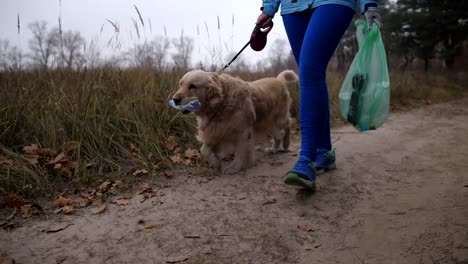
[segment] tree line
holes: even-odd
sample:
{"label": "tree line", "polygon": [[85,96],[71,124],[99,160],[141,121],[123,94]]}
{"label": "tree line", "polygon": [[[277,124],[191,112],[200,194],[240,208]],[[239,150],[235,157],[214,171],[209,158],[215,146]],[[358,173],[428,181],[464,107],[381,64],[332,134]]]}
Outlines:
{"label": "tree line", "polygon": [[[191,63],[191,56],[194,46],[194,42],[192,38],[183,35],[183,31],[179,37],[171,39],[166,36],[156,36],[152,40],[135,44],[125,51],[109,56],[104,56],[102,50],[95,41],[87,42],[80,32],[71,30],[63,31],[58,27],[48,28],[46,21],[37,21],[27,25],[33,36],[28,41],[28,51],[24,52],[7,40],[0,40],[0,69],[7,70],[18,70],[26,67],[39,68],[79,68],[88,67],[111,66],[153,67],[161,69],[169,64],[173,65],[179,68],[188,68]],[[110,46],[111,39],[107,44]]]}
{"label": "tree line", "polygon": [[[28,51],[24,52],[16,46],[5,40],[0,40],[0,69],[18,69],[26,67],[55,68],[71,68],[96,67],[105,65],[116,66],[151,67],[159,69],[176,67],[185,69],[192,66],[192,54],[194,50],[194,40],[181,32],[180,37],[170,39],[167,35],[154,37],[152,40],[134,44],[131,48],[108,57],[103,56],[102,51],[94,41],[88,43],[79,32],[70,30],[62,31],[60,27],[48,28],[47,22],[39,21],[27,25],[33,36],[28,41]],[[429,71],[432,61],[436,60],[449,69],[453,68],[457,61],[466,57],[468,36],[468,1],[438,0],[382,0],[380,4],[384,21],[382,32],[389,62],[403,70],[405,70],[416,61],[422,61],[422,69]],[[261,70],[269,67],[274,71],[286,67],[290,67],[295,64],[286,40],[278,39],[269,44],[272,48],[266,62],[262,61],[253,66],[241,57],[231,67],[237,69],[257,68]],[[357,44],[354,37],[354,23],[351,23],[350,28],[346,33],[335,53],[333,61],[336,68],[345,70],[357,51]],[[195,66],[202,68],[217,68],[198,61]],[[232,58],[234,53],[230,52],[225,60]],[[356,14],[355,19],[361,18],[360,14]]]}

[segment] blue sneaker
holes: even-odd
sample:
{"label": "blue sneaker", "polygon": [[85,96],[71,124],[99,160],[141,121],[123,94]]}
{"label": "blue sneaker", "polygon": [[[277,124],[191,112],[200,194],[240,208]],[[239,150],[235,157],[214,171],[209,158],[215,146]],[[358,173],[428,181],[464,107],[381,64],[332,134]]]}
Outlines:
{"label": "blue sneaker", "polygon": [[306,188],[311,190],[315,190],[316,188],[315,182],[316,168],[314,163],[310,161],[304,156],[300,156],[299,159],[291,171],[288,172],[284,180],[284,184],[291,185]]}
{"label": "blue sneaker", "polygon": [[317,157],[315,162],[316,170],[317,174],[320,174],[326,171],[336,169],[336,155],[334,150],[318,150]]}

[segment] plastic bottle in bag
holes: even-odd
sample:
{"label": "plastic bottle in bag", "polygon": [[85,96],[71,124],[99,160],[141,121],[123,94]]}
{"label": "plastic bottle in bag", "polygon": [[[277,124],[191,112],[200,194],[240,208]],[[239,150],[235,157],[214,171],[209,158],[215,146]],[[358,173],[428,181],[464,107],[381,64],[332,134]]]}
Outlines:
{"label": "plastic bottle in bag", "polygon": [[194,112],[198,111],[201,107],[201,105],[200,101],[196,98],[183,105],[176,105],[174,101],[172,100],[169,101],[169,105],[175,109],[182,111]]}
{"label": "plastic bottle in bag", "polygon": [[341,115],[357,129],[361,132],[378,128],[384,123],[388,115],[390,100],[390,85],[386,55],[378,25],[374,23],[372,29],[368,30],[366,20],[357,20],[355,24],[356,26],[356,36],[358,41],[359,49],[348,71],[339,93],[339,99]]}

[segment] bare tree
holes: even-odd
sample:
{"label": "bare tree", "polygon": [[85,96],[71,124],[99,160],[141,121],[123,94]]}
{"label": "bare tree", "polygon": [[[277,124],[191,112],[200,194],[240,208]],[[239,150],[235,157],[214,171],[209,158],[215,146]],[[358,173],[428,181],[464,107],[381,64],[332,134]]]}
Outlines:
{"label": "bare tree", "polygon": [[175,53],[172,54],[172,58],[174,62],[176,67],[182,69],[188,69],[191,61],[191,55],[193,51],[194,46],[193,39],[184,36],[183,32],[182,30],[180,38],[177,38],[173,39],[173,43],[175,48]]}
{"label": "bare tree", "polygon": [[57,49],[56,48],[58,43],[57,34],[53,31],[48,32],[47,27],[47,22],[43,21],[37,21],[28,25],[33,35],[32,39],[29,40],[29,47],[31,52],[29,56],[35,64],[45,68],[51,66],[52,61],[53,57],[56,53]]}
{"label": "bare tree", "polygon": [[169,39],[165,36],[157,36],[151,43],[154,48],[155,63],[157,68],[161,70],[164,67],[166,58],[168,54],[168,51],[170,47],[170,43]]}
{"label": "bare tree", "polygon": [[158,69],[162,69],[165,65],[166,59],[170,45],[170,41],[165,37],[157,37],[150,42],[145,42],[141,44],[137,44],[126,52],[125,51],[124,55],[132,66],[139,67],[154,67]]}
{"label": "bare tree", "polygon": [[277,38],[272,44],[272,46],[269,53],[269,57],[268,59],[271,69],[274,73],[278,73],[287,68],[287,63],[289,51],[289,47],[286,40]]}
{"label": "bare tree", "polygon": [[[247,62],[242,54],[240,54],[236,59],[227,69],[227,71],[238,72],[249,71],[251,67],[250,66],[248,62]],[[225,61],[228,62],[232,60],[237,54],[238,53],[233,51],[228,54],[228,56],[226,56]]]}
{"label": "bare tree", "polygon": [[155,58],[154,60],[155,54],[154,47],[146,42],[142,44],[138,44],[134,45],[134,47],[129,49],[124,55],[130,63],[130,65],[134,66],[135,67],[153,67],[156,65]]}
{"label": "bare tree", "polygon": [[23,65],[23,54],[21,50],[16,46],[13,46],[10,50],[7,55],[8,60],[10,63],[9,68],[10,66],[10,69],[17,71],[22,69]]}
{"label": "bare tree", "polygon": [[8,69],[9,62],[8,61],[8,54],[10,47],[9,41],[7,40],[0,40],[0,68],[4,70]]}
{"label": "bare tree", "polygon": [[69,31],[64,32],[62,38],[62,49],[60,52],[61,65],[62,64],[68,68],[80,67],[84,64],[85,60],[84,59],[83,50],[85,46],[85,41],[79,32],[75,31],[67,30]]}
{"label": "bare tree", "polygon": [[0,69],[5,70],[11,69],[12,70],[21,70],[21,69],[23,65],[23,56],[24,58],[22,51],[16,46],[10,46],[9,41],[7,40],[0,40]]}
{"label": "bare tree", "polygon": [[100,64],[101,56],[101,52],[98,46],[94,40],[92,40],[87,46],[85,42],[83,53],[85,64],[86,67],[93,68],[98,67]]}

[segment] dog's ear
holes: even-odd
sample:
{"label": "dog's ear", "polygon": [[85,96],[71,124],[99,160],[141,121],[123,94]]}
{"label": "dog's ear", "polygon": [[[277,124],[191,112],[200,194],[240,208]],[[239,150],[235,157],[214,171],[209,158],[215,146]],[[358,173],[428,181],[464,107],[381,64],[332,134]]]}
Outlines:
{"label": "dog's ear", "polygon": [[222,85],[222,82],[217,73],[211,73],[210,76],[208,83],[207,90],[206,101],[210,107],[214,107],[223,101],[224,97]]}

